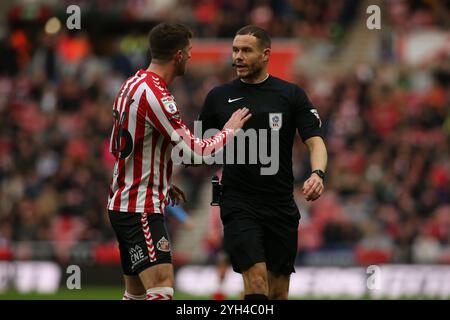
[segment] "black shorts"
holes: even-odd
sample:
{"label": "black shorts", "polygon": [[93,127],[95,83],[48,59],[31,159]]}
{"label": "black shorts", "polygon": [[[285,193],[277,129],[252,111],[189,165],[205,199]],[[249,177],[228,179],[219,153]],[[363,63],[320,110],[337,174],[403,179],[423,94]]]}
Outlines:
{"label": "black shorts", "polygon": [[167,231],[164,221],[164,216],[158,213],[133,213],[113,211],[109,210],[109,218],[119,243],[119,247],[122,267],[124,275],[136,275],[148,268],[154,265],[162,263],[172,263],[171,248]]}
{"label": "black shorts", "polygon": [[297,252],[298,230],[300,215],[298,208],[293,199],[281,202],[260,201],[234,198],[228,198],[221,202],[221,216],[224,227],[224,247],[230,258],[231,263],[235,272],[241,273],[259,262],[265,262],[268,270],[274,274],[283,275],[289,275],[295,271],[294,264]]}

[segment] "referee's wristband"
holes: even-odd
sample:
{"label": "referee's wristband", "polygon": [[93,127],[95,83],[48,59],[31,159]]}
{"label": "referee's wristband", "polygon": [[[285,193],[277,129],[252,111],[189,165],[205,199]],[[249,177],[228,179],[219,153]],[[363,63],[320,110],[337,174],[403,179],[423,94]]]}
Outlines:
{"label": "referee's wristband", "polygon": [[324,171],[323,171],[319,169],[315,169],[317,170],[313,170],[311,173],[311,174],[315,173],[316,174],[324,181],[325,179],[325,175]]}

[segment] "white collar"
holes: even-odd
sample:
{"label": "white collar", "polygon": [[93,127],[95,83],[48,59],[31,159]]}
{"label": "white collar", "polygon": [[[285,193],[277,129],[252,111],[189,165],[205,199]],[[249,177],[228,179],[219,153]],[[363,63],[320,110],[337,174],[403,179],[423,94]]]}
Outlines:
{"label": "white collar", "polygon": [[241,78],[240,79],[243,83],[250,84],[259,84],[263,82],[268,79],[268,78],[270,74],[266,74],[268,75],[262,80],[258,82],[254,83],[250,83],[245,81]]}

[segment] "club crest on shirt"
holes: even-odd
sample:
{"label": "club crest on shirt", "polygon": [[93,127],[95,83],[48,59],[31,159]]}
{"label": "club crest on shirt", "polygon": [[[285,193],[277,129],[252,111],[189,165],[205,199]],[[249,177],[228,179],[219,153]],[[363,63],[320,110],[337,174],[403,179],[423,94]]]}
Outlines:
{"label": "club crest on shirt", "polygon": [[280,130],[282,126],[282,113],[269,113],[269,125],[272,130]]}
{"label": "club crest on shirt", "polygon": [[157,244],[157,248],[159,251],[166,252],[170,252],[170,244],[168,240],[163,236],[158,242]]}
{"label": "club crest on shirt", "polygon": [[177,113],[178,110],[177,109],[176,104],[173,98],[171,97],[164,97],[160,100],[163,104],[164,108],[169,114],[173,114]]}

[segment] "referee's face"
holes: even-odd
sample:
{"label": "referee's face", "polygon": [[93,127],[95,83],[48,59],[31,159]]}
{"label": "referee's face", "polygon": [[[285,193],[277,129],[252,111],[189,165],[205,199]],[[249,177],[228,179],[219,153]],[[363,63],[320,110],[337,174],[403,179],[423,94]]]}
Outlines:
{"label": "referee's face", "polygon": [[257,38],[252,35],[237,35],[233,41],[233,47],[232,60],[238,77],[245,80],[257,80],[261,77],[265,77],[267,72],[267,66],[268,54],[267,50],[271,49],[265,49],[260,46]]}

